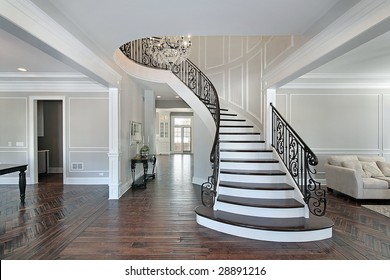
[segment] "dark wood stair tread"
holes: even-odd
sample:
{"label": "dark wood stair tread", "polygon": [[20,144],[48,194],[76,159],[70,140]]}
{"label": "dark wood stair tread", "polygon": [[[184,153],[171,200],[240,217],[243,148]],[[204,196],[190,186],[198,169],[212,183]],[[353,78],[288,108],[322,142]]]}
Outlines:
{"label": "dark wood stair tread", "polygon": [[220,119],[220,121],[236,122],[246,122],[246,120],[242,119]]}
{"label": "dark wood stair tread", "polygon": [[255,126],[249,125],[220,125],[220,127],[227,128],[252,128]]}
{"label": "dark wood stair tread", "polygon": [[294,187],[288,184],[284,183],[256,183],[236,182],[230,182],[220,181],[218,186],[224,187],[241,189],[254,190],[272,190],[279,191],[294,190]]}
{"label": "dark wood stair tread", "polygon": [[294,199],[268,199],[252,198],[240,197],[224,195],[219,195],[217,200],[220,202],[244,206],[263,208],[285,209],[294,208],[302,208],[305,206],[298,201]]}
{"label": "dark wood stair tread", "polygon": [[265,143],[265,141],[263,140],[220,140],[220,143]]}
{"label": "dark wood stair tread", "polygon": [[278,163],[279,161],[275,159],[221,159],[221,162],[226,162],[243,163]]}
{"label": "dark wood stair tread", "polygon": [[198,215],[212,220],[236,226],[254,229],[274,231],[276,230],[281,231],[310,231],[330,228],[333,226],[333,222],[328,218],[309,215],[309,218],[273,218],[255,217],[229,213],[222,211],[213,211],[213,209],[202,206],[198,206],[195,211]]}
{"label": "dark wood stair tread", "polygon": [[244,175],[248,175],[269,176],[282,176],[286,175],[286,173],[280,170],[250,170],[230,169],[221,169],[220,172],[222,174]]}
{"label": "dark wood stair tread", "polygon": [[221,132],[218,134],[223,135],[260,135],[260,133],[258,132]]}
{"label": "dark wood stair tread", "polygon": [[221,116],[237,116],[237,114],[229,113],[220,113]]}

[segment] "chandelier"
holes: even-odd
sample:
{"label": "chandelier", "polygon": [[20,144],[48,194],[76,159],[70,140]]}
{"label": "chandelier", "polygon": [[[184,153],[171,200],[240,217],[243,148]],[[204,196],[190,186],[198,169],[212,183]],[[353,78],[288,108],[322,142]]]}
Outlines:
{"label": "chandelier", "polygon": [[167,65],[170,70],[173,65],[177,65],[187,59],[190,53],[192,43],[189,35],[186,41],[183,36],[164,36],[162,37],[150,37],[147,44],[146,52],[156,64],[163,64]]}

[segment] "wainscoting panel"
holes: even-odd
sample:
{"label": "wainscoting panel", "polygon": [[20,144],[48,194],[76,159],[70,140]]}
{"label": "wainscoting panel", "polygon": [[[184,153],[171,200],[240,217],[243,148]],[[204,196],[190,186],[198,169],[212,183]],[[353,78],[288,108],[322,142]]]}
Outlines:
{"label": "wainscoting panel", "polygon": [[261,122],[262,122],[262,109],[263,107],[261,95],[262,91],[262,84],[261,80],[257,74],[262,72],[262,52],[260,51],[247,60],[246,66],[247,68],[246,72],[247,72],[246,80],[247,88],[246,98],[247,102],[246,106],[248,112]]}
{"label": "wainscoting panel", "polygon": [[205,58],[205,70],[207,70],[218,67],[222,66],[225,62],[224,58],[225,54],[224,41],[224,37],[222,36],[214,36],[212,37],[205,37],[205,47],[206,51]]}
{"label": "wainscoting panel", "polygon": [[83,148],[85,147],[90,148],[94,147],[101,148],[105,148],[109,146],[109,139],[108,135],[109,127],[108,118],[109,102],[108,98],[70,98],[69,101],[69,144],[69,148]]}
{"label": "wainscoting panel", "polygon": [[22,98],[14,97],[0,97],[0,119],[2,120],[0,123],[0,148],[26,148],[27,146],[27,98],[21,97]]}
{"label": "wainscoting panel", "polygon": [[247,47],[246,48],[246,52],[249,53],[258,48],[262,42],[263,41],[263,37],[255,36],[250,36],[246,37],[246,43]]}
{"label": "wainscoting panel", "polygon": [[243,45],[244,37],[232,36],[230,36],[228,40],[229,44],[228,61],[230,63],[243,58],[244,53],[243,52]]}
{"label": "wainscoting panel", "polygon": [[229,102],[230,102],[237,106],[241,108],[243,108],[244,87],[243,76],[243,67],[244,66],[240,65],[238,66],[230,69],[229,72]]}
{"label": "wainscoting panel", "polygon": [[225,72],[221,71],[223,72],[217,72],[209,74],[207,76],[213,84],[215,88],[217,91],[219,97],[223,99],[226,99],[225,92]]}
{"label": "wainscoting panel", "polygon": [[277,59],[281,57],[289,50],[294,47],[294,37],[292,36],[275,36],[265,43],[265,58],[264,69],[266,69],[272,65]]}
{"label": "wainscoting panel", "polygon": [[[104,172],[109,173],[108,156],[108,150],[104,151],[73,151],[69,152],[69,164],[70,162],[69,171],[72,172]],[[103,174],[106,175],[108,174]]]}
{"label": "wainscoting panel", "polygon": [[379,95],[375,94],[317,94],[313,95],[307,94],[292,94],[290,97],[290,122],[294,128],[312,149],[320,148],[337,149],[357,149],[374,150],[379,149],[379,107]]}
{"label": "wainscoting panel", "polygon": [[382,125],[383,129],[383,149],[389,151],[390,151],[390,94],[384,94],[383,97],[383,109],[382,107],[383,113],[383,121]]}

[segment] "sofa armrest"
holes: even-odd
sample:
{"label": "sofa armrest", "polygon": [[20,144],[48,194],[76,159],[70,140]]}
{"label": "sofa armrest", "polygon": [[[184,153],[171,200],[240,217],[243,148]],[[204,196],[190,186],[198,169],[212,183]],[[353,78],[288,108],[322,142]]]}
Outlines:
{"label": "sofa armrest", "polygon": [[327,187],[338,191],[353,197],[357,198],[362,196],[363,192],[363,181],[361,176],[353,169],[337,166],[331,165],[327,163],[324,165],[325,169],[325,174]]}

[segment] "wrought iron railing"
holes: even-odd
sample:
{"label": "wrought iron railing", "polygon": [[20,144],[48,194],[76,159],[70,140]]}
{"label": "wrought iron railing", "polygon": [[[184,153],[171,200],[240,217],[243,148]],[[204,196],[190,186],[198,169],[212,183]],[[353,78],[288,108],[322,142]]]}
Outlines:
{"label": "wrought iron railing", "polygon": [[312,177],[317,172],[314,168],[318,163],[317,157],[288,123],[284,119],[273,105],[271,103],[272,113],[272,146],[276,151],[286,167],[301,192],[306,203],[311,213],[317,216],[324,216],[326,209],[326,203],[325,190],[321,189],[321,184]]}
{"label": "wrought iron railing", "polygon": [[177,65],[169,65],[162,63],[158,63],[151,58],[147,51],[149,40],[148,38],[131,41],[119,47],[123,54],[131,60],[137,63],[145,66],[159,69],[170,70],[175,75],[200,99],[210,112],[215,122],[216,128],[213,144],[210,154],[210,161],[212,165],[212,175],[208,177],[208,181],[202,184],[201,191],[201,197],[203,205],[210,207],[214,206],[216,194],[216,189],[218,181],[219,169],[219,139],[220,117],[220,108],[218,95],[214,86],[204,73],[194,64],[188,59]]}

